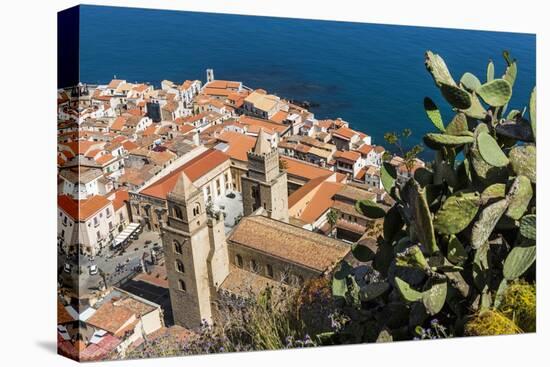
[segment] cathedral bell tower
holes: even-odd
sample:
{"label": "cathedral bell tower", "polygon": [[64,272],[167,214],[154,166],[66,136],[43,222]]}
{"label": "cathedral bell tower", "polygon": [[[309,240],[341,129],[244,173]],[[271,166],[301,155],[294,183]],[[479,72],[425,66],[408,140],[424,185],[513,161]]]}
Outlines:
{"label": "cathedral bell tower", "polygon": [[175,323],[190,329],[200,326],[203,319],[212,324],[214,311],[213,303],[216,297],[216,289],[227,276],[229,269],[228,255],[224,232],[223,215],[212,218],[207,215],[203,193],[195,187],[185,173],[181,173],[176,184],[167,197],[168,211],[168,221],[163,226],[161,232],[165,255],[165,264],[167,271],[172,309]]}
{"label": "cathedral bell tower", "polygon": [[288,222],[288,202],[287,175],[285,171],[281,171],[279,167],[279,155],[277,149],[272,147],[267,138],[267,134],[261,128],[253,150],[247,153],[248,161],[248,170],[247,174],[242,176],[242,189],[244,213],[245,216],[249,215],[261,207],[266,211],[268,217],[281,221]]}

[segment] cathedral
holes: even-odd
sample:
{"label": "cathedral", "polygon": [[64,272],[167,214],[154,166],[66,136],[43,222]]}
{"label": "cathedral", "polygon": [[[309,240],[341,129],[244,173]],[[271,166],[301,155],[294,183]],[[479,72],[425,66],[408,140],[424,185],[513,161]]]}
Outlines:
{"label": "cathedral", "polygon": [[335,265],[350,252],[350,246],[340,241],[289,224],[287,184],[286,172],[279,168],[279,154],[267,139],[266,135],[260,130],[255,146],[248,153],[248,173],[242,177],[242,190],[244,217],[229,233],[225,234],[223,213],[208,213],[203,194],[183,172],[167,197],[168,217],[161,230],[174,322],[178,325],[191,329],[199,326],[203,320],[212,323],[216,316],[216,300],[221,292],[239,295],[249,290],[260,290],[274,282],[289,284],[299,284],[308,279],[321,276],[332,270]]}

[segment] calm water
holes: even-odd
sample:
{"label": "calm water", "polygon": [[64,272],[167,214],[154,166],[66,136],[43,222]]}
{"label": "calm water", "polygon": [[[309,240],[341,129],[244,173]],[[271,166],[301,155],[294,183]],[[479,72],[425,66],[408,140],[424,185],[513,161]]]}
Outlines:
{"label": "calm water", "polygon": [[[518,62],[519,71],[510,107],[521,109],[528,101],[530,92],[535,83],[535,35],[525,34],[475,31],[289,19],[105,7],[82,6],[81,13],[81,80],[90,83],[107,83],[114,76],[131,81],[145,81],[158,85],[165,78],[179,83],[186,79],[205,79],[205,68],[214,68],[216,78],[242,81],[252,88],[260,87],[281,96],[318,103],[320,107],[312,108],[317,118],[342,118],[350,122],[352,126],[372,136],[375,143],[383,143],[383,133],[409,127],[415,131],[411,142],[417,143],[424,133],[433,129],[423,110],[423,98],[430,95],[440,107],[447,108],[423,63],[424,51],[430,49],[443,56],[456,80],[466,71],[472,72],[484,81],[488,59],[494,59],[497,77],[504,72],[505,64],[500,53],[506,48]],[[443,113],[449,118],[451,111],[447,110]]]}

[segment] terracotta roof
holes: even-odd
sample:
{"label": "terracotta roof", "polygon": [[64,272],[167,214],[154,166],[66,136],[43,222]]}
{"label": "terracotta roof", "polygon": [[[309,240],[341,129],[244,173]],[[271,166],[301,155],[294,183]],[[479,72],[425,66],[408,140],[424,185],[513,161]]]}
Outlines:
{"label": "terracotta roof", "polygon": [[75,320],[68,312],[62,303],[58,300],[57,303],[57,324],[63,324],[75,321]]}
{"label": "terracotta roof", "polygon": [[281,110],[282,111],[279,111],[272,116],[270,120],[276,123],[283,123],[283,121],[287,118],[289,113]]}
{"label": "terracotta roof", "polygon": [[123,80],[116,79],[112,79],[114,80],[111,80],[107,87],[107,88],[112,89],[116,89],[120,84],[124,82]]}
{"label": "terracotta roof", "polygon": [[210,88],[229,89],[236,89],[240,87],[241,83],[236,81],[218,80],[214,80],[206,84],[206,87]]}
{"label": "terracotta roof", "polygon": [[348,128],[348,127],[343,126],[332,132],[333,135],[338,135],[336,136],[344,138],[348,140],[349,140],[358,133],[353,130]]}
{"label": "terracotta roof", "polygon": [[355,177],[356,181],[357,180],[363,181],[365,177],[366,169],[365,167],[364,167],[360,169]]}
{"label": "terracotta roof", "polygon": [[289,128],[284,125],[272,122],[271,121],[252,117],[244,115],[239,116],[239,122],[250,127],[255,127],[259,131],[260,127],[267,131],[269,130],[277,132],[281,134]]}
{"label": "terracotta roof", "polygon": [[366,155],[370,153],[374,148],[374,146],[368,144],[364,144],[360,146],[356,151],[362,154],[362,155]]}
{"label": "terracotta roof", "polygon": [[193,183],[194,182],[211,171],[216,167],[229,160],[229,156],[221,151],[214,149],[209,149],[178,168],[174,171],[148,186],[139,193],[161,199],[166,199],[168,193],[171,192],[179,178],[181,172],[185,172],[185,173]]}
{"label": "terracotta roof", "polygon": [[103,165],[111,161],[116,158],[111,154],[109,153],[107,154],[105,154],[96,159],[96,162],[102,165]]}
{"label": "terracotta roof", "polygon": [[253,149],[257,139],[251,136],[246,135],[230,131],[223,131],[217,139],[220,141],[227,143],[229,147],[225,153],[232,158],[240,161],[247,162],[248,160],[247,152]]}
{"label": "terracotta roof", "polygon": [[351,247],[340,241],[276,220],[261,216],[250,216],[242,219],[229,236],[229,241],[239,244],[284,260],[322,272],[332,268],[337,263],[349,252]]}
{"label": "terracotta roof", "polygon": [[345,185],[337,182],[323,182],[318,189],[299,217],[303,221],[307,223],[312,223],[319,219],[334,203],[333,196]]}
{"label": "terracotta roof", "polygon": [[280,287],[281,283],[250,271],[243,270],[235,266],[230,266],[230,270],[228,275],[224,280],[220,286],[220,288],[233,294],[246,297],[251,295],[258,295],[268,287],[272,287],[276,288]]}
{"label": "terracotta roof", "polygon": [[92,344],[88,345],[85,349],[80,352],[79,355],[81,361],[97,361],[102,360],[108,357],[110,353],[114,351],[117,346],[121,343],[120,339],[114,336],[107,334],[102,337],[98,344]]}
{"label": "terracotta roof", "polygon": [[113,200],[112,201],[113,206],[115,210],[116,211],[123,207],[125,205],[125,201],[129,201],[129,196],[128,191],[123,189],[120,189],[115,192],[115,196]]}
{"label": "terracotta roof", "polygon": [[334,155],[335,160],[336,159],[343,159],[352,162],[356,162],[360,157],[361,159],[361,155],[359,152],[353,151],[336,151]]}
{"label": "terracotta roof", "polygon": [[280,159],[286,162],[286,170],[288,174],[308,180],[322,176],[324,176],[334,173],[327,169],[319,167],[315,165],[304,162],[299,160],[281,156]]}
{"label": "terracotta roof", "polygon": [[229,89],[213,88],[209,87],[205,87],[202,92],[207,95],[219,96],[223,96],[227,97],[232,94],[234,93],[234,91]]}
{"label": "terracotta roof", "polygon": [[113,334],[117,334],[125,325],[127,323],[137,316],[130,308],[123,306],[116,306],[115,302],[111,301],[101,305],[91,317],[86,320],[86,323],[97,327],[107,331]]}
{"label": "terracotta roof", "polygon": [[118,130],[116,131],[122,130],[126,122],[127,118],[124,116],[120,116],[115,119],[110,128],[112,130]]}
{"label": "terracotta roof", "polygon": [[126,141],[122,143],[123,148],[128,151],[131,151],[137,148],[139,148],[139,145],[131,141]]}
{"label": "terracotta roof", "polygon": [[85,221],[112,203],[102,195],[96,195],[84,200],[76,200],[67,195],[58,195],[58,207],[62,209],[65,213],[77,221]]}

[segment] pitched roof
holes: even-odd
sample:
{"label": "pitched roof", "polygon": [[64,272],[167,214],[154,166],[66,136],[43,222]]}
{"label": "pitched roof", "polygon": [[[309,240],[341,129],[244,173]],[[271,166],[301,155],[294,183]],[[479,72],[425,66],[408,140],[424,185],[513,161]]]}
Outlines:
{"label": "pitched roof", "polygon": [[217,139],[218,140],[227,143],[230,147],[224,152],[232,158],[240,161],[247,162],[248,160],[247,152],[249,152],[254,147],[256,140],[254,137],[246,135],[231,131],[223,131]]}
{"label": "pitched roof", "polygon": [[255,154],[265,154],[270,153],[272,149],[271,145],[268,140],[267,136],[262,128],[260,128],[258,136],[253,150]]}
{"label": "pitched roof", "polygon": [[284,260],[322,272],[332,268],[337,263],[349,252],[351,247],[340,241],[282,222],[261,216],[249,216],[242,219],[229,236],[229,241]]}
{"label": "pitched roof", "polygon": [[288,174],[294,176],[304,178],[307,180],[310,180],[318,177],[332,174],[333,172],[327,169],[319,167],[315,165],[302,161],[283,156],[279,158],[286,163],[286,170]]}
{"label": "pitched roof", "polygon": [[127,307],[122,305],[116,306],[114,301],[110,301],[101,305],[91,317],[86,320],[87,323],[107,331],[113,334],[115,334],[133,318],[136,316],[134,312]]}
{"label": "pitched roof", "polygon": [[187,162],[183,165],[167,175],[143,189],[140,193],[146,195],[166,200],[167,194],[173,190],[178,180],[181,173],[184,172],[192,182],[194,182],[211,171],[218,166],[229,160],[229,156],[221,151],[214,149],[209,149]]}
{"label": "pitched roof", "polygon": [[362,154],[362,155],[366,155],[370,153],[374,148],[374,146],[368,144],[364,144],[360,146],[356,151]]}
{"label": "pitched roof", "polygon": [[336,159],[343,159],[348,161],[355,162],[361,157],[361,153],[354,151],[336,151],[334,155],[335,160]]}
{"label": "pitched roof", "polygon": [[125,201],[129,201],[129,195],[128,191],[123,189],[120,189],[115,192],[115,196],[112,202],[115,211],[120,209],[121,208],[125,205]]}
{"label": "pitched roof", "polygon": [[96,195],[84,200],[76,200],[67,195],[58,195],[58,207],[62,209],[65,213],[77,221],[84,221],[111,204],[109,200],[103,196],[99,195]]}
{"label": "pitched roof", "polygon": [[358,133],[347,127],[343,126],[332,132],[333,135],[337,135],[339,137],[344,138],[348,140],[352,138],[352,137]]}

